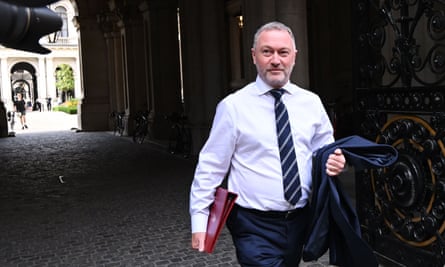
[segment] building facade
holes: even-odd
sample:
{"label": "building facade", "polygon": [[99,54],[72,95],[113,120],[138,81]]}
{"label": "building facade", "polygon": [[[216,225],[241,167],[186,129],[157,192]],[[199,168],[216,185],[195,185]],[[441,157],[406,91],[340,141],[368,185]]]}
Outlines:
{"label": "building facade", "polygon": [[[61,31],[43,37],[40,41],[42,45],[51,50],[50,54],[40,54],[11,49],[0,46],[0,91],[1,101],[4,103],[7,110],[12,110],[14,101],[17,93],[22,93],[29,108],[36,109],[39,103],[45,104],[49,98],[54,105],[63,102],[65,93],[59,90],[56,86],[56,72],[63,63],[69,65],[73,72],[74,77],[74,90],[70,93],[70,97],[80,97],[81,88],[81,81],[78,42],[78,33],[73,23],[73,19],[75,15],[75,9],[72,3],[68,0],[63,0],[48,6],[52,10],[62,17],[63,25]],[[46,105],[42,105],[42,108],[46,109]]]}

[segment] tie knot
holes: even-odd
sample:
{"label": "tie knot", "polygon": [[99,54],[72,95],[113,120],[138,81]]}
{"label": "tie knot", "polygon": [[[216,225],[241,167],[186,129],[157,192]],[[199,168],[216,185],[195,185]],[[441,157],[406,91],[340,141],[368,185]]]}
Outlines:
{"label": "tie knot", "polygon": [[284,89],[280,88],[281,89],[274,89],[270,90],[270,92],[274,98],[275,98],[278,102],[284,93]]}

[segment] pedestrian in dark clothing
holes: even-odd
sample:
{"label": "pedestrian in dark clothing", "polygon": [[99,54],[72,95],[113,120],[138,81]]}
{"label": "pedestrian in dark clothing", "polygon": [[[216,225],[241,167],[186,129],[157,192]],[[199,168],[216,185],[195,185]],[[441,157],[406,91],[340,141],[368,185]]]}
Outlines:
{"label": "pedestrian in dark clothing", "polygon": [[22,127],[22,129],[28,128],[28,127],[26,123],[26,104],[23,98],[22,94],[18,93],[17,95],[17,99],[14,103],[15,111],[20,113],[20,120]]}
{"label": "pedestrian in dark clothing", "polygon": [[47,97],[49,98],[46,98],[47,104],[47,110],[50,111],[51,111],[52,107],[51,102],[52,98],[51,97]]}

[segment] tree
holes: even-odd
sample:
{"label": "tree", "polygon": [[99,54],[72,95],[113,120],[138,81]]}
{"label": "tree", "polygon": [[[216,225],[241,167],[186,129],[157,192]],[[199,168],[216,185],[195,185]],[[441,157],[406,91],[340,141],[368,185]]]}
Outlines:
{"label": "tree", "polygon": [[74,88],[74,79],[73,72],[72,68],[68,65],[66,64],[62,64],[57,68],[56,73],[56,88],[62,92],[62,99],[64,99],[63,95],[69,97],[73,96]]}

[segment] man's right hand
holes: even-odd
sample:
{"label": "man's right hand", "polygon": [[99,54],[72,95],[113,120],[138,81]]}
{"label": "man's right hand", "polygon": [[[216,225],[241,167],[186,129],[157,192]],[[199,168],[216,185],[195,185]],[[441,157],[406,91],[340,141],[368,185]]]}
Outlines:
{"label": "man's right hand", "polygon": [[192,248],[197,250],[200,252],[204,252],[204,248],[205,240],[206,233],[204,232],[195,232],[197,233],[192,233]]}

